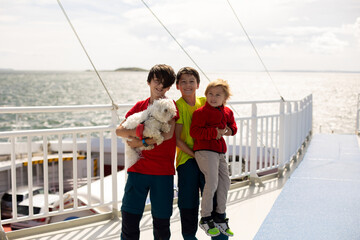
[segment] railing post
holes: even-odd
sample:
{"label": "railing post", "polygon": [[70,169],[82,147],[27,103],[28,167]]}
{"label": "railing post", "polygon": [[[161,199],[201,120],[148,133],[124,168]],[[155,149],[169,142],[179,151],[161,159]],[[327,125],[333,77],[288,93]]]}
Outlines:
{"label": "railing post", "polygon": [[306,134],[306,104],[305,99],[304,99],[302,100],[301,101],[301,105],[300,103],[301,109],[301,142],[303,143],[305,142]]}
{"label": "railing post", "polygon": [[112,211],[113,217],[114,219],[118,219],[118,196],[117,175],[117,136],[115,131],[117,124],[117,115],[116,111],[117,111],[114,107],[112,110],[112,125],[113,129],[111,131],[111,164],[112,184]]}
{"label": "railing post", "polygon": [[8,240],[8,239],[4,230],[1,223],[1,218],[0,221],[0,240]]}
{"label": "railing post", "polygon": [[29,200],[29,216],[32,216],[33,214],[33,190],[32,192],[33,186],[33,169],[32,158],[31,141],[31,137],[29,136],[27,136],[27,154],[28,159],[27,163],[28,178]]}
{"label": "railing post", "polygon": [[309,134],[312,134],[313,130],[313,96],[314,95],[310,94],[310,111],[309,109],[310,113],[310,131],[311,133]]}
{"label": "railing post", "polygon": [[292,154],[292,134],[293,130],[292,123],[292,112],[291,107],[292,107],[290,102],[287,102],[286,105],[285,124],[285,133],[284,152],[285,152],[284,161],[286,162],[285,165],[288,170],[290,169],[290,158]]}
{"label": "railing post", "polygon": [[[43,182],[44,186],[44,194],[45,202],[44,206],[45,214],[48,214],[49,212],[49,196],[48,198],[49,190],[49,179],[48,160],[48,142],[47,135],[43,135],[43,174],[44,178]],[[74,206],[78,207],[77,206],[77,199],[74,199]],[[73,158],[73,163],[74,161],[77,166],[77,158],[76,160],[74,156]],[[76,172],[76,179],[77,177],[77,169],[73,172]],[[77,191],[77,186],[74,186],[74,190],[76,189]]]}
{"label": "railing post", "polygon": [[307,101],[306,106],[306,114],[307,112],[306,117],[307,118],[306,121],[307,124],[306,129],[306,133],[307,141],[311,130],[311,111],[310,113],[311,107],[311,97],[310,95],[306,97]]}
{"label": "railing post", "polygon": [[58,167],[59,174],[58,172],[59,178],[59,191],[60,207],[60,211],[63,211],[64,209],[64,203],[63,199],[64,193],[64,173],[63,168],[64,170],[63,153],[63,136],[64,135],[60,134],[58,136],[58,163],[59,169]]}
{"label": "railing post", "polygon": [[360,119],[359,114],[360,116],[360,110],[358,107],[357,111],[356,124],[355,134],[359,134],[360,132],[360,126],[359,125]]}
{"label": "railing post", "polygon": [[355,130],[355,134],[359,134],[360,130],[359,121],[360,123],[360,115],[359,117],[360,111],[360,94],[359,92],[358,96],[356,116],[356,123]]}
{"label": "railing post", "polygon": [[[73,133],[73,161],[72,159],[73,167],[73,185],[74,209],[77,209],[78,207],[78,170],[77,155],[78,157],[77,150],[77,138],[76,133]],[[45,184],[45,181],[44,182]]]}
{"label": "railing post", "polygon": [[278,175],[279,177],[283,177],[284,169],[284,165],[285,151],[284,147],[285,139],[285,120],[284,105],[285,105],[283,101],[281,101],[280,104],[280,108],[279,113],[280,117],[279,128],[279,160]]}
{"label": "railing post", "polygon": [[304,118],[305,122],[305,132],[304,130],[305,137],[305,141],[306,143],[309,131],[309,98],[305,98],[305,102],[304,106],[305,110]]}
{"label": "railing post", "polygon": [[303,100],[300,100],[299,103],[299,134],[300,144],[304,143],[303,142],[303,134],[304,136],[303,129],[303,121],[304,107]]}
{"label": "railing post", "polygon": [[[240,175],[239,172],[238,167],[237,168],[235,167],[236,159],[236,149],[237,145],[236,140],[236,135],[233,136],[232,148],[233,152],[232,150],[232,155],[231,172],[231,176],[234,177],[236,175]],[[239,157],[239,162],[241,165],[241,160],[240,160],[241,158]],[[240,165],[236,165],[238,166]]]}
{"label": "railing post", "polygon": [[11,137],[11,179],[12,197],[12,213],[13,219],[17,219],[17,201],[16,197],[17,187],[16,168],[16,164],[15,143],[16,140],[15,137]]}
{"label": "railing post", "polygon": [[260,180],[259,179],[258,176],[256,172],[257,164],[257,107],[255,103],[252,103],[252,108],[251,127],[251,144],[250,163],[250,179],[251,185],[255,185],[256,182]]}
{"label": "railing post", "polygon": [[299,144],[300,144],[299,141],[298,133],[299,135],[298,122],[299,124],[298,115],[298,103],[299,102],[295,101],[294,106],[294,110],[293,117],[294,115],[293,128],[294,133],[293,140],[293,151],[295,155],[294,159],[296,162],[297,158],[296,155],[298,150]]}

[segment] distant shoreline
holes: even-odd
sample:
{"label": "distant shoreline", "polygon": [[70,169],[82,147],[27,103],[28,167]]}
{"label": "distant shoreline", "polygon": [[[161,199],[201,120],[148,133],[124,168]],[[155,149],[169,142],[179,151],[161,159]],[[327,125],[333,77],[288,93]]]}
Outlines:
{"label": "distant shoreline", "polygon": [[[118,68],[114,70],[97,70],[100,72],[146,72],[150,71],[142,68],[136,67],[121,67],[123,68]],[[84,71],[89,72],[95,71],[91,69],[89,69]]]}
{"label": "distant shoreline", "polygon": [[9,68],[0,68],[0,72],[12,72],[16,70]]}
{"label": "distant shoreline", "polygon": [[[357,74],[360,73],[360,71],[342,70],[271,70],[270,73],[284,72],[293,73],[299,72],[300,73],[307,73],[305,72],[312,73],[353,73]],[[11,73],[22,72],[92,72],[95,71],[91,69],[83,70],[20,70],[9,68],[0,68],[0,73],[13,72]],[[97,70],[100,72],[148,72],[149,70],[141,68],[135,67],[124,67],[122,68],[118,68],[114,70]],[[214,70],[215,71],[211,71],[211,73],[217,72],[221,72],[225,73],[232,72],[264,72],[266,71],[261,70],[257,71],[251,70]]]}
{"label": "distant shoreline", "polygon": [[147,72],[148,70],[142,68],[134,67],[122,67],[124,68],[119,68],[114,71],[130,71],[143,72]]}

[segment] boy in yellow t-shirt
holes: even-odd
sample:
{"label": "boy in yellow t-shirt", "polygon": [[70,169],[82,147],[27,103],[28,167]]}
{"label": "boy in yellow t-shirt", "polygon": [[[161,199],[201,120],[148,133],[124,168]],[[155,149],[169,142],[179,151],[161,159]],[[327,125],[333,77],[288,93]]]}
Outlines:
{"label": "boy in yellow t-shirt", "polygon": [[[176,123],[175,128],[177,150],[176,163],[178,178],[178,205],[180,212],[182,231],[182,233],[184,240],[197,240],[195,236],[197,231],[198,225],[199,199],[199,190],[203,188],[205,182],[204,177],[199,168],[195,159],[195,154],[193,150],[194,141],[190,134],[190,129],[193,112],[197,109],[206,104],[206,97],[197,97],[196,92],[200,84],[200,77],[198,72],[194,68],[188,67],[184,67],[179,70],[176,77],[176,86],[178,90],[180,90],[182,96],[176,102],[179,114],[179,118]],[[228,237],[224,235],[220,235],[211,239],[228,239]]]}

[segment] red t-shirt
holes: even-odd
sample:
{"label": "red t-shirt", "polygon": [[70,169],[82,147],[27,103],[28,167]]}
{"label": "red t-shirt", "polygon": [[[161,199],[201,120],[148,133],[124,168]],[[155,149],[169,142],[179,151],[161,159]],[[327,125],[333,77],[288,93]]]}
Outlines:
{"label": "red t-shirt", "polygon": [[[173,137],[159,145],[155,145],[154,149],[150,150],[143,150],[140,158],[135,164],[128,169],[128,172],[135,172],[143,174],[156,175],[175,175],[175,169],[174,164],[176,149],[176,136],[174,131]],[[144,110],[148,108],[149,104],[150,98],[142,101],[137,102],[127,113],[125,117],[127,118],[133,114]],[[178,110],[175,119],[176,121],[179,117]],[[174,101],[175,107],[176,105]]]}

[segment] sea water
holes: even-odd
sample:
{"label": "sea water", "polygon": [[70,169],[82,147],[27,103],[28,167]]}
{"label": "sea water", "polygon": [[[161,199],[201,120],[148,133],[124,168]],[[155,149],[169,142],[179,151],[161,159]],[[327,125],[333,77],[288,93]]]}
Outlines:
{"label": "sea water", "polygon": [[[360,91],[360,73],[322,72],[271,72],[272,80],[265,72],[215,72],[206,74],[210,80],[222,78],[228,81],[232,92],[231,101],[273,100],[282,97],[286,100],[299,100],[313,93],[313,131],[327,133],[354,133],[357,102],[357,96]],[[111,104],[111,100],[97,76],[94,72],[61,72],[49,71],[45,72],[35,71],[11,71],[7,72],[0,72],[0,107],[31,106],[51,106]],[[19,115],[11,114],[0,114],[0,131],[9,131],[17,129],[35,129],[61,127],[73,127],[108,124],[110,120],[109,114],[104,112],[86,113],[24,114]],[[101,77],[115,103],[119,104],[128,103],[133,104],[139,100],[149,97],[149,88],[146,81],[148,72],[100,72]],[[203,95],[208,81],[205,76],[201,76],[201,82],[197,95]],[[176,100],[180,97],[180,93],[174,85],[166,95]],[[241,109],[237,114],[242,115]],[[123,116],[126,112],[120,112]]]}

